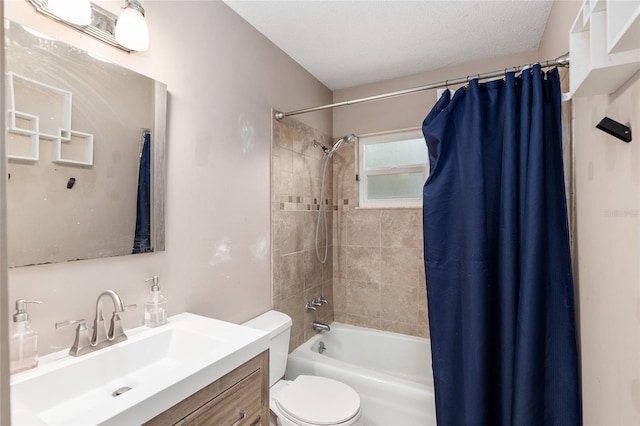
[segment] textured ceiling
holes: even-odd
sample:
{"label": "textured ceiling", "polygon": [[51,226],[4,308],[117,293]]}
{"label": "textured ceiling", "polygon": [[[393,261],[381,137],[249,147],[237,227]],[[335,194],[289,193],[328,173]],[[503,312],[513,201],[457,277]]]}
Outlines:
{"label": "textured ceiling", "polygon": [[329,1],[325,0],[271,1],[224,0],[227,4],[248,22],[328,87],[333,90],[404,76],[466,62],[537,49],[553,2],[549,0],[525,1],[521,0],[443,1],[407,1],[391,0]]}

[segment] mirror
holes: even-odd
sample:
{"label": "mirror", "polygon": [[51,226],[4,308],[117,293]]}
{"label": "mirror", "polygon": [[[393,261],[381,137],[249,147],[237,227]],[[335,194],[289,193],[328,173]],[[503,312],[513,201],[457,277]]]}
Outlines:
{"label": "mirror", "polygon": [[5,20],[6,128],[5,136],[8,165],[7,197],[9,262],[10,267],[125,255],[164,250],[164,190],[166,103],[166,85],[13,22]]}

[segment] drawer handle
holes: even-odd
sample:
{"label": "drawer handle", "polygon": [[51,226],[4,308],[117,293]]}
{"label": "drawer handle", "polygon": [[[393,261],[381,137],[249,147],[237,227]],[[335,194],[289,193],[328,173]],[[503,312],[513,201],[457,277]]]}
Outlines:
{"label": "drawer handle", "polygon": [[237,426],[245,419],[246,415],[245,411],[244,410],[240,410],[239,412],[240,416],[238,420],[231,425],[232,426]]}

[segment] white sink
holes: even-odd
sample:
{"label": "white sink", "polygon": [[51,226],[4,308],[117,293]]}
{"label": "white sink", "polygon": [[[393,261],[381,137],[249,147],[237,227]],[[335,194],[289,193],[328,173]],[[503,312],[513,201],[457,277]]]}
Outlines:
{"label": "white sink", "polygon": [[[12,425],[109,425],[140,424],[152,418],[267,349],[269,344],[267,332],[188,313],[184,313],[169,318],[167,325],[152,329],[145,326],[126,331],[129,340],[80,357],[69,356],[67,350],[42,357],[37,368],[11,376]],[[130,388],[116,397],[112,393],[122,389]]]}

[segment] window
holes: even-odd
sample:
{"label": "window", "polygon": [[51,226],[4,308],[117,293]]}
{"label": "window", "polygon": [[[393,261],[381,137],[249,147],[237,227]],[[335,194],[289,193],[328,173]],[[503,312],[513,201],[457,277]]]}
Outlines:
{"label": "window", "polygon": [[415,130],[388,134],[359,137],[359,197],[360,207],[418,207],[422,205],[422,187],[428,175],[428,152],[421,130]]}

